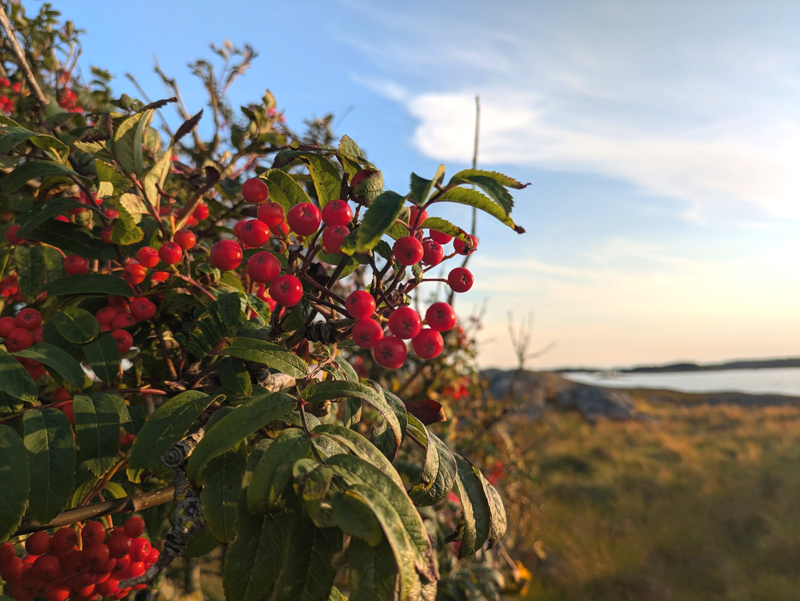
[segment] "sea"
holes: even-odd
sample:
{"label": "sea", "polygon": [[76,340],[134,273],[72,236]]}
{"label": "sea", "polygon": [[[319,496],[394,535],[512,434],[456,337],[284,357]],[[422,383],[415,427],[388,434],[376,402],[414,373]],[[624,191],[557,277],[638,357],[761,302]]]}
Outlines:
{"label": "sea", "polygon": [[615,388],[640,388],[663,389],[685,392],[739,392],[755,394],[776,394],[796,396],[800,397],[800,368],[765,368],[761,369],[737,369],[713,371],[653,373],[641,373],[567,372],[560,375],[575,382]]}

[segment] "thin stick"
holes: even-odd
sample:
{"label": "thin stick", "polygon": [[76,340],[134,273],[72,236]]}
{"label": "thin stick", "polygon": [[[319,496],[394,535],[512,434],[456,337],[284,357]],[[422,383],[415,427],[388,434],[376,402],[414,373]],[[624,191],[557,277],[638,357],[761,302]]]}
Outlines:
{"label": "thin stick", "polygon": [[16,37],[16,33],[12,26],[1,3],[0,6],[0,24],[4,30],[13,50],[17,57],[20,66],[34,94],[41,105],[44,106],[50,104],[36,81],[32,72],[28,65],[23,51]]}

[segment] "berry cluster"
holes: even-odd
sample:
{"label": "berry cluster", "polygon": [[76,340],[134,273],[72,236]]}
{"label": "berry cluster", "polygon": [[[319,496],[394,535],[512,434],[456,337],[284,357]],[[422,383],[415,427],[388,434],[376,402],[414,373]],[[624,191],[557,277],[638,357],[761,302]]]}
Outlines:
{"label": "berry cluster", "polygon": [[96,312],[95,316],[100,324],[102,332],[110,332],[116,342],[120,353],[125,353],[130,349],[133,343],[133,337],[125,328],[132,327],[144,321],[148,321],[155,316],[157,309],[155,304],[146,297],[134,297],[126,298],[115,296],[109,299],[109,304]]}
{"label": "berry cluster", "polygon": [[[5,339],[4,344],[11,353],[26,349],[34,344],[44,341],[43,333],[42,316],[40,312],[33,308],[25,308],[18,312],[14,318],[9,316],[0,318],[0,337]],[[25,358],[17,358],[35,380],[41,377],[45,371],[44,365],[37,361]]]}
{"label": "berry cluster", "polygon": [[[100,596],[118,600],[128,595],[131,588],[118,588],[121,581],[140,576],[157,562],[159,553],[143,535],[145,523],[142,518],[134,516],[128,519],[124,526],[107,531],[101,522],[89,521],[81,528],[63,527],[51,535],[43,531],[32,534],[24,543],[26,554],[23,558],[17,556],[15,544],[7,543],[0,545],[0,578],[10,584],[9,595],[18,601],[30,601],[36,597],[46,597],[48,601],[92,601]],[[131,587],[137,590],[145,588],[145,583]]]}

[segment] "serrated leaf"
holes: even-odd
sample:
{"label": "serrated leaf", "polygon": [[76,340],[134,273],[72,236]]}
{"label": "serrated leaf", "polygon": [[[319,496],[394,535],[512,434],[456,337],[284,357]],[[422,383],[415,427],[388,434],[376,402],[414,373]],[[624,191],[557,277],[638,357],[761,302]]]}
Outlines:
{"label": "serrated leaf", "polygon": [[369,168],[374,168],[374,165],[367,160],[363,151],[353,139],[346,135],[343,135],[338,146],[338,154],[341,156],[345,156],[351,158]]}
{"label": "serrated leaf", "polygon": [[146,198],[153,207],[158,206],[160,196],[157,186],[163,188],[165,180],[170,171],[172,154],[171,145],[165,153],[162,158],[158,160],[148,172],[144,178],[143,184]]}
{"label": "serrated leaf", "polygon": [[17,399],[30,403],[35,403],[38,398],[38,388],[33,379],[26,369],[16,360],[4,350],[0,349],[0,382],[2,382],[1,388],[3,392]]}
{"label": "serrated leaf", "polygon": [[150,215],[150,212],[147,207],[144,200],[139,195],[125,193],[120,196],[117,205],[123,207],[131,216],[135,224],[138,224],[142,221],[143,215]]}
{"label": "serrated leaf", "polygon": [[358,538],[351,539],[349,550],[350,588],[349,601],[365,601],[392,600],[396,598],[398,571],[393,550],[388,540],[384,538],[376,547],[372,547],[365,541]]}
{"label": "serrated leaf", "polygon": [[451,202],[474,207],[487,213],[514,230],[518,233],[524,233],[524,229],[514,223],[502,206],[485,195],[478,191],[465,188],[457,187],[446,191],[441,195],[437,201]]}
{"label": "serrated leaf", "polygon": [[[105,243],[90,230],[82,225],[50,219],[39,225],[26,235],[27,238],[42,242],[60,249],[67,254],[77,254],[87,259],[108,260],[117,260],[116,247]],[[81,274],[85,275],[102,275],[100,274]],[[70,278],[76,278],[81,276],[70,276]]]}
{"label": "serrated leaf", "polygon": [[285,348],[273,343],[251,338],[233,338],[230,342],[230,346],[220,351],[220,355],[227,355],[237,357],[249,361],[260,363],[295,378],[305,377],[308,373],[308,366],[304,361]]}
{"label": "serrated leaf", "polygon": [[205,356],[225,338],[230,333],[230,329],[224,324],[220,316],[217,301],[210,303],[205,314],[195,323],[195,327],[191,332],[187,347],[191,353],[201,358]]}
{"label": "serrated leaf", "polygon": [[76,461],[76,450],[72,427],[66,415],[57,409],[45,408],[26,412],[23,417],[24,433],[23,442],[27,451],[29,471],[31,476],[30,499],[30,514],[41,523],[47,523],[69,503],[73,492]]}
{"label": "serrated leaf", "polygon": [[124,206],[120,204],[117,209],[119,214],[111,234],[111,238],[112,242],[122,245],[130,245],[140,242],[144,237],[144,232],[137,226],[134,218]]}
{"label": "serrated leaf", "polygon": [[63,142],[52,136],[38,134],[23,127],[4,124],[0,131],[0,154],[4,154],[26,141],[30,140],[32,144],[45,151],[55,160],[65,163],[69,153],[69,149]]}
{"label": "serrated leaf", "polygon": [[125,170],[141,178],[143,169],[142,147],[144,130],[152,115],[153,111],[149,110],[141,113],[137,113],[124,119],[120,124],[116,125],[112,143],[107,143],[114,155]]}
{"label": "serrated leaf", "polygon": [[[454,455],[442,441],[432,433],[427,432],[428,439],[425,464],[423,466],[423,477],[427,480],[413,486],[409,492],[409,496],[417,506],[432,506],[442,501],[452,489],[456,478],[456,464]],[[409,423],[415,418],[409,415]],[[433,472],[434,477],[430,478]]]}
{"label": "serrated leaf", "polygon": [[99,323],[95,317],[87,311],[76,307],[68,306],[52,315],[49,321],[56,326],[58,331],[67,341],[77,344],[82,344],[88,342],[98,336],[101,332]]}
{"label": "serrated leaf", "polygon": [[22,440],[15,430],[8,426],[0,424],[0,543],[8,540],[14,533],[22,521],[28,502],[30,482],[30,477],[25,447]]}
{"label": "serrated leaf", "polygon": [[105,182],[111,185],[113,190],[111,196],[106,198],[114,199],[118,199],[131,188],[132,184],[131,180],[121,173],[111,164],[98,159],[95,159],[95,165],[99,182]]}
{"label": "serrated leaf", "polygon": [[203,516],[210,531],[217,540],[224,544],[229,544],[236,538],[236,514],[247,457],[245,444],[238,444],[232,449],[213,459],[209,463],[209,476],[204,483],[200,497],[203,509]]}
{"label": "serrated leaf", "polygon": [[361,225],[345,238],[342,245],[342,252],[349,255],[358,252],[364,252],[373,249],[384,233],[393,225],[406,199],[393,191],[385,191],[372,201],[363,218]]}
{"label": "serrated leaf", "polygon": [[120,355],[118,346],[113,336],[109,333],[105,333],[94,340],[84,345],[83,350],[86,357],[95,375],[104,382],[110,383],[120,377]]}
{"label": "serrated leaf", "polygon": [[92,180],[78,174],[69,167],[54,161],[33,160],[18,166],[10,173],[0,180],[0,195],[7,196],[15,192],[31,180],[60,176],[70,178],[76,178],[88,186],[92,185]]}
{"label": "serrated leaf", "polygon": [[238,293],[232,292],[230,293],[221,293],[217,299],[218,311],[223,322],[230,328],[239,325],[242,311],[241,306],[241,300]]}
{"label": "serrated leaf", "polygon": [[297,402],[291,397],[282,393],[274,393],[254,398],[235,408],[207,430],[190,457],[187,466],[187,476],[194,481],[202,481],[205,468],[212,459],[227,451],[271,421],[295,409]]}
{"label": "serrated leaf", "polygon": [[137,436],[131,448],[128,469],[129,476],[141,469],[157,469],[161,464],[161,457],[169,448],[185,436],[200,415],[212,402],[224,400],[224,396],[213,397],[199,391],[189,390],[181,393],[165,402],[147,420]]}
{"label": "serrated leaf", "polygon": [[47,366],[59,374],[68,383],[77,388],[82,388],[85,380],[85,374],[78,361],[65,351],[51,344],[43,342],[34,345],[24,350],[13,353],[14,356],[35,360]]}
{"label": "serrated leaf", "polygon": [[502,499],[496,489],[490,484],[486,480],[481,473],[481,479],[489,501],[491,516],[490,533],[488,541],[488,548],[493,548],[498,541],[504,539],[507,529],[507,517]]}
{"label": "serrated leaf", "polygon": [[20,292],[29,303],[33,303],[38,294],[43,290],[45,283],[62,277],[62,258],[59,252],[54,248],[43,246],[18,246],[15,250],[15,259],[17,267],[18,283]]}
{"label": "serrated leaf", "polygon": [[358,433],[347,428],[333,424],[322,424],[314,428],[313,432],[331,438],[337,443],[345,448],[351,453],[375,466],[383,473],[390,477],[399,487],[405,488],[400,476],[386,457],[368,440]]}
{"label": "serrated leaf", "polygon": [[412,173],[410,182],[411,196],[416,203],[422,205],[426,202],[432,191],[436,186],[441,184],[445,175],[445,165],[439,165],[433,179],[429,180]]}
{"label": "serrated leaf", "polygon": [[461,544],[459,548],[459,559],[472,555],[484,545],[490,535],[491,517],[489,503],[482,482],[480,473],[460,455],[454,454],[457,468],[456,491],[459,497],[462,509],[462,514],[459,526],[461,530]]}
{"label": "serrated leaf", "polygon": [[72,275],[50,282],[45,286],[45,290],[52,296],[94,294],[123,296],[127,297],[133,294],[133,290],[127,282],[116,275],[95,273],[87,273],[83,274]]}
{"label": "serrated leaf", "polygon": [[119,441],[121,422],[118,408],[110,395],[101,394],[89,396],[85,395],[75,395],[73,405],[77,443],[79,448],[78,461],[82,463],[93,473],[99,477],[112,468],[118,459]]}
{"label": "serrated leaf", "polygon": [[292,476],[292,469],[294,462],[311,455],[311,440],[301,429],[291,428],[285,430],[277,437],[266,451],[253,471],[253,475],[247,490],[247,503],[250,511],[258,513],[263,512],[269,512],[278,509],[283,493]]}
{"label": "serrated leaf", "polygon": [[311,202],[311,200],[303,188],[296,180],[286,173],[278,169],[271,169],[264,175],[270,191],[269,201],[277,203],[283,208],[286,214],[294,205],[306,202]]}
{"label": "serrated leaf", "polygon": [[341,178],[335,166],[327,159],[317,154],[309,153],[302,156],[301,159],[306,165],[311,176],[317,195],[318,200],[320,207],[323,207],[332,200],[339,199],[341,190]]}
{"label": "serrated leaf", "polygon": [[264,326],[268,325],[272,314],[268,304],[256,296],[251,294],[244,294],[248,305],[255,313],[256,319]]}
{"label": "serrated leaf", "polygon": [[22,213],[17,217],[16,222],[21,225],[20,229],[17,233],[17,236],[22,238],[26,237],[40,225],[59,215],[63,214],[70,209],[80,208],[84,210],[99,212],[90,205],[84,205],[77,200],[72,198],[54,198],[45,202],[34,205],[33,207]]}
{"label": "serrated leaf", "polygon": [[218,373],[222,385],[235,394],[239,396],[251,396],[253,387],[250,375],[245,366],[229,357],[225,357],[219,364],[218,369]]}
{"label": "serrated leaf", "polygon": [[346,534],[363,539],[373,547],[379,544],[384,538],[381,526],[371,509],[359,495],[347,491],[334,493],[331,498],[331,504],[334,521],[339,528]]}
{"label": "serrated leaf", "polygon": [[450,222],[441,218],[435,217],[428,217],[420,226],[421,229],[426,229],[435,230],[466,242],[469,240],[468,236],[468,232],[456,226]]}

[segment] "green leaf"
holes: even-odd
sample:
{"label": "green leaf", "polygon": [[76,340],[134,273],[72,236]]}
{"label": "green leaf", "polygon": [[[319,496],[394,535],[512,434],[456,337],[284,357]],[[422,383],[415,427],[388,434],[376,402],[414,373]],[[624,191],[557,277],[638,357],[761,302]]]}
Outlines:
{"label": "green leaf", "polygon": [[149,216],[151,214],[142,198],[135,194],[125,193],[120,196],[117,206],[123,207],[131,216],[135,224],[139,224],[145,215]]}
{"label": "green leaf", "polygon": [[465,242],[468,241],[468,233],[464,230],[458,227],[446,220],[436,217],[428,217],[420,226],[419,228],[435,230],[460,239]]}
{"label": "green leaf", "polygon": [[59,374],[66,382],[79,389],[83,387],[85,378],[85,374],[78,361],[65,351],[51,344],[43,342],[38,343],[27,349],[13,353],[14,356],[35,360],[44,364]]}
{"label": "green leaf", "polygon": [[277,203],[283,208],[285,213],[297,204],[311,201],[308,195],[300,184],[292,177],[279,169],[270,169],[266,174],[265,178],[270,192],[269,201]]}
{"label": "green leaf", "polygon": [[[432,506],[442,501],[452,489],[456,478],[456,463],[454,455],[440,439],[431,433],[426,431],[427,439],[426,458],[422,471],[422,481],[414,485],[409,492],[409,496],[417,506]],[[417,420],[412,415],[408,415],[409,423]],[[425,428],[422,424],[417,422],[421,428]]]}
{"label": "green leaf", "polygon": [[119,378],[120,358],[119,348],[115,340],[110,333],[105,333],[94,340],[83,346],[83,350],[94,374],[103,382],[110,383]]}
{"label": "green leaf", "polygon": [[[531,184],[523,184],[517,180],[499,172],[474,169],[466,169],[455,174],[448,185],[462,181],[467,181],[480,186],[487,180],[501,187],[505,187],[515,189],[523,189]],[[513,206],[513,201],[508,193],[504,191],[510,201],[506,211],[510,213]],[[501,201],[498,197],[498,202],[505,207],[504,201]]]}
{"label": "green leaf", "polygon": [[297,403],[293,398],[282,393],[274,393],[254,398],[234,409],[208,429],[190,457],[187,466],[187,475],[192,481],[202,482],[205,468],[212,459],[221,455],[271,421],[295,409]]}
{"label": "green leaf", "polygon": [[107,182],[113,187],[113,193],[109,198],[114,199],[118,199],[131,188],[132,184],[131,180],[117,170],[113,165],[96,158],[95,165],[99,182]]}
{"label": "green leaf", "polygon": [[242,311],[241,300],[238,293],[233,292],[229,293],[224,293],[220,294],[217,300],[219,314],[222,320],[228,327],[232,328],[239,325]]}
{"label": "green leaf", "polygon": [[205,314],[195,323],[195,327],[192,331],[187,346],[188,350],[193,354],[199,357],[204,357],[226,337],[230,334],[230,329],[224,324],[220,316],[218,302],[216,301],[210,303]]}
{"label": "green leaf", "polygon": [[93,181],[78,174],[69,167],[54,161],[33,160],[18,166],[10,173],[0,180],[0,196],[6,196],[15,192],[31,180],[60,176],[76,178],[88,186],[92,186]]}
{"label": "green leaf", "polygon": [[358,382],[338,381],[314,383],[305,388],[301,394],[302,398],[310,403],[315,403],[333,399],[352,397],[362,399],[375,408],[386,421],[395,438],[394,448],[390,450],[389,454],[391,458],[395,456],[402,440],[404,430],[401,425],[397,415],[392,409],[386,399],[380,387],[376,388],[359,383]]}
{"label": "green leaf", "polygon": [[[82,225],[50,219],[34,228],[26,237],[59,248],[67,254],[77,254],[87,259],[108,260],[117,260],[118,258],[115,247],[105,243],[90,230]],[[70,279],[82,276],[70,276]],[[82,274],[86,275],[98,275],[96,274]],[[125,295],[130,295],[130,291]]]}
{"label": "green leaf", "polygon": [[371,509],[358,494],[347,491],[334,493],[331,498],[333,517],[336,524],[345,534],[363,539],[373,547],[379,544],[384,538],[381,526]]}
{"label": "green leaf", "polygon": [[16,222],[21,225],[20,229],[17,234],[18,237],[26,237],[42,224],[59,215],[63,215],[67,210],[79,208],[99,212],[90,205],[84,205],[77,200],[72,198],[54,198],[35,205],[17,217]]}
{"label": "green leaf", "polygon": [[431,192],[437,184],[441,186],[445,173],[445,166],[440,164],[432,181],[421,177],[412,172],[411,177],[410,185],[411,193],[411,198],[418,204],[423,205],[427,200]]}
{"label": "green leaf", "polygon": [[393,191],[385,191],[372,201],[363,218],[361,225],[345,238],[342,245],[342,252],[349,255],[358,252],[363,252],[373,249],[381,237],[394,223],[401,210],[406,199]]}
{"label": "green leaf", "polygon": [[158,206],[160,196],[157,186],[163,188],[165,180],[170,170],[171,166],[172,150],[170,146],[165,153],[162,158],[157,161],[144,178],[143,184],[146,198],[153,207]]}
{"label": "green leaf", "polygon": [[38,521],[43,524],[47,523],[67,505],[71,498],[75,482],[76,452],[72,426],[64,413],[56,409],[45,408],[41,410],[28,411],[23,415],[24,435],[23,441],[28,453],[28,464],[31,477],[30,502],[30,513]]}
{"label": "green leaf", "polygon": [[338,146],[338,155],[348,157],[369,168],[374,168],[374,165],[367,160],[363,151],[353,139],[346,135],[343,135]]}
{"label": "green leaf", "polygon": [[257,320],[264,326],[268,325],[272,314],[268,304],[256,296],[251,294],[245,294],[245,296],[248,306],[255,312]]}
{"label": "green leaf", "polygon": [[77,307],[68,306],[52,315],[50,320],[56,327],[59,333],[68,341],[77,344],[86,343],[100,335],[101,331],[99,322],[92,314],[85,310]]}
{"label": "green leaf", "polygon": [[481,479],[480,472],[459,455],[455,454],[455,458],[457,467],[456,488],[462,507],[462,515],[459,525],[461,532],[461,544],[459,548],[459,559],[472,555],[483,546],[490,534],[491,516],[489,504]]}
{"label": "green leaf", "polygon": [[516,225],[502,206],[480,192],[470,189],[458,187],[445,191],[436,202],[443,201],[456,203],[474,207],[485,212],[516,231],[518,233],[524,233],[524,229]]}
{"label": "green leaf", "polygon": [[87,294],[115,295],[127,297],[132,295],[133,291],[128,283],[119,277],[111,274],[85,273],[86,274],[71,275],[49,283],[45,286],[45,290],[52,296]]}
{"label": "green leaf", "polygon": [[3,392],[17,399],[30,403],[35,403],[38,398],[38,388],[33,379],[27,371],[20,363],[4,350],[0,349],[0,382],[2,382],[1,388]]}
{"label": "green leaf", "polygon": [[224,357],[218,367],[218,372],[222,385],[235,394],[239,396],[251,396],[253,387],[250,375],[245,366],[229,357]]}
{"label": "green leaf", "polygon": [[335,587],[332,587],[328,601],[348,601],[346,597]]}
{"label": "green leaf", "polygon": [[367,542],[357,538],[352,538],[349,548],[350,588],[349,601],[365,601],[392,600],[396,598],[398,571],[392,547],[387,539],[383,539],[376,547],[372,547]]}
{"label": "green leaf", "polygon": [[131,448],[128,471],[129,475],[141,469],[157,469],[161,464],[161,457],[170,447],[181,440],[188,432],[199,416],[212,402],[224,400],[224,396],[213,397],[198,391],[190,390],[181,393],[165,402],[147,420],[137,436]]}
{"label": "green leaf", "polygon": [[120,204],[117,209],[119,216],[115,223],[111,236],[112,242],[122,245],[130,245],[140,242],[144,237],[144,232],[137,226],[134,218],[129,212],[126,207]]}
{"label": "green leaf", "polygon": [[313,153],[309,153],[302,156],[301,159],[306,165],[313,181],[320,207],[323,207],[332,200],[339,199],[341,194],[341,178],[335,166],[325,158],[319,155]]}
{"label": "green leaf", "polygon": [[22,521],[28,502],[30,482],[30,476],[25,446],[16,431],[8,426],[0,424],[0,543],[8,540],[14,533]]}
{"label": "green leaf", "polygon": [[42,246],[18,246],[15,250],[15,260],[17,265],[18,283],[21,293],[29,303],[33,303],[38,294],[43,290],[45,282],[54,280],[62,277],[62,258],[59,252],[54,248]]}
{"label": "green leaf", "polygon": [[290,351],[276,344],[252,338],[233,338],[230,342],[230,346],[220,351],[220,355],[227,355],[262,364],[295,378],[305,377],[308,373],[308,367],[306,363]]}
{"label": "green leaf", "polygon": [[75,395],[73,405],[77,443],[79,448],[78,459],[93,473],[98,476],[103,475],[118,461],[119,441],[121,423],[119,409],[110,394],[91,395]]}
{"label": "green leaf", "polygon": [[301,429],[290,428],[285,430],[277,437],[266,451],[257,465],[253,473],[252,479],[247,489],[247,503],[250,511],[257,512],[269,512],[278,509],[284,490],[292,476],[292,468],[295,461],[310,456],[311,452],[311,440]]}
{"label": "green leaf", "polygon": [[56,138],[51,136],[38,134],[23,127],[4,125],[0,131],[0,154],[4,154],[24,142],[30,140],[32,144],[45,151],[55,160],[65,163],[69,153],[69,148],[62,142]]}
{"label": "green leaf", "polygon": [[327,498],[334,475],[333,470],[328,466],[311,459],[300,459],[293,464],[292,471],[292,476],[294,480],[294,489],[297,496],[302,500],[307,513],[318,528],[329,528],[335,526],[331,509],[329,503],[323,503]]}
{"label": "green leaf", "polygon": [[242,485],[242,481],[247,461],[246,447],[242,444],[238,444],[232,449],[213,459],[208,463],[209,469],[209,476],[204,483],[200,497],[203,509],[203,516],[213,536],[220,542],[224,544],[230,544],[236,538],[236,519],[237,505]]}
{"label": "green leaf", "polygon": [[322,434],[326,437],[329,437],[355,455],[377,467],[380,471],[390,477],[399,487],[404,488],[402,479],[390,462],[373,444],[357,432],[344,427],[333,424],[321,424],[313,429],[315,434]]}
{"label": "green leaf", "polygon": [[121,124],[116,125],[113,139],[113,143],[106,143],[125,170],[141,178],[143,169],[142,147],[144,130],[152,115],[152,109],[133,115],[124,119]]}
{"label": "green leaf", "polygon": [[501,497],[495,488],[485,480],[481,473],[481,480],[488,498],[491,514],[490,534],[488,541],[488,548],[493,548],[498,541],[503,539],[507,530],[507,517]]}
{"label": "green leaf", "polygon": [[219,543],[208,528],[202,528],[191,535],[182,554],[185,557],[190,558],[201,557],[208,554],[219,546]]}

